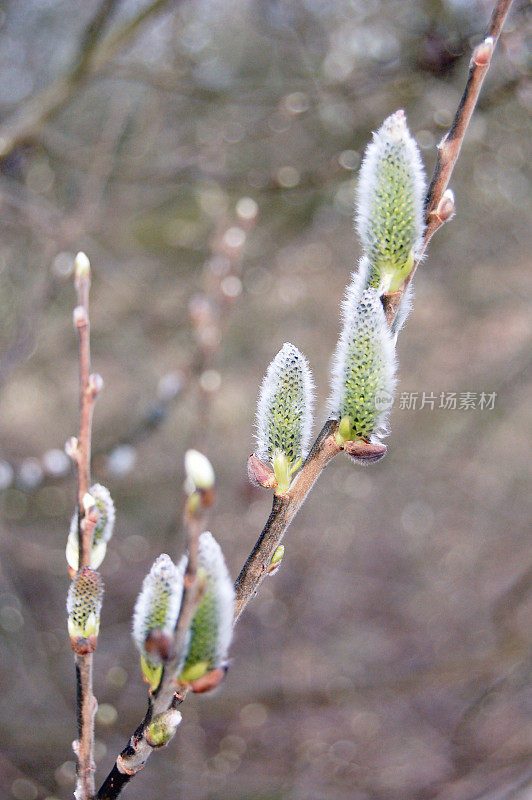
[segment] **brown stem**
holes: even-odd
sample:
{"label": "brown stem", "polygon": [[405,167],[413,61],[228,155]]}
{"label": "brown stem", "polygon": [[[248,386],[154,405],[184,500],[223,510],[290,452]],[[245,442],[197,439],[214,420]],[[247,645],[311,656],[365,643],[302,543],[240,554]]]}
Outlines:
{"label": "brown stem", "polygon": [[80,428],[77,451],[78,488],[79,540],[79,568],[90,566],[90,556],[92,544],[92,532],[85,523],[84,498],[89,491],[90,479],[91,439],[92,419],[95,397],[90,388],[90,328],[88,302],[90,283],[90,275],[77,281],[78,305],[75,316],[75,322],[78,333],[79,347],[80,412]]}
{"label": "brown stem", "polygon": [[268,567],[274,552],[282,540],[285,532],[306,498],[312,487],[326,465],[341,449],[334,436],[338,425],[337,420],[328,420],[320,432],[303,467],[286,493],[282,495],[274,495],[272,510],[266,524],[235,583],[235,605],[234,618],[236,622],[249,601],[254,595],[268,572]]}
{"label": "brown stem", "polygon": [[95,766],[93,753],[94,749],[94,717],[97,706],[96,700],[92,692],[92,654],[75,656],[77,683],[78,740],[75,749],[78,760],[77,783],[76,790],[81,800],[90,800],[94,794],[94,774]]}
{"label": "brown stem", "polygon": [[478,99],[485,76],[490,66],[492,56],[506,18],[513,0],[498,0],[493,12],[485,39],[473,50],[467,81],[451,127],[439,144],[435,168],[425,201],[425,220],[426,226],[421,249],[417,254],[413,268],[400,290],[391,295],[383,295],[382,300],[389,325],[393,323],[403,296],[410,283],[430,241],[435,232],[451,217],[453,208],[445,208],[446,202],[444,195],[460,152],[464,138]]}
{"label": "brown stem", "polygon": [[[80,379],[80,430],[75,453],[78,475],[78,519],[79,569],[90,566],[90,560],[94,527],[97,521],[93,508],[87,508],[84,501],[90,485],[90,467],[92,419],[95,400],[100,388],[100,379],[90,374],[90,334],[89,309],[90,270],[87,263],[86,269],[76,273],[76,285],[78,305],[74,313],[74,321],[78,332]],[[97,705],[92,686],[92,653],[80,654],[75,655],[77,682],[77,702],[78,740],[76,744],[76,751],[78,762],[76,795],[79,800],[91,800],[94,795],[94,717]]]}

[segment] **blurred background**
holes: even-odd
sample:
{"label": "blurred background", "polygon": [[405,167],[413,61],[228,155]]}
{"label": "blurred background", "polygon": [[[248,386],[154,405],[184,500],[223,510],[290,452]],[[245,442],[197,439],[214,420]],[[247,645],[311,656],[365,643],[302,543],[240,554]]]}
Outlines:
{"label": "blurred background", "polygon": [[[78,429],[77,342],[72,326],[74,254],[86,250],[94,267],[91,300],[93,367],[106,381],[95,412],[93,478],[109,487],[117,507],[117,527],[102,568],[106,591],[95,669],[97,785],[144,714],[146,692],[129,632],[132,608],[143,577],[159,552],[182,553],[183,451],[192,445],[206,453],[216,468],[219,494],[209,523],[236,577],[269,512],[271,497],[246,483],[258,385],[269,362],[286,339],[308,356],[318,385],[317,426],[321,427],[342,292],[360,253],[352,222],[355,181],[365,145],[385,117],[402,106],[431,174],[437,143],[452,120],[466,77],[471,48],[482,38],[492,2],[459,1],[253,0],[175,2],[127,0],[5,0],[0,11],[0,383],[0,550],[1,797],[28,800],[71,798],[74,783],[75,685],[64,605],[68,585],[64,549],[75,498],[75,479],[62,445]],[[176,739],[129,785],[124,797],[194,800],[456,800],[532,798],[532,699],[529,687],[532,571],[527,524],[530,518],[529,450],[524,433],[529,425],[530,309],[529,115],[532,95],[526,76],[527,3],[515,1],[452,180],[458,216],[437,234],[416,277],[416,305],[398,342],[400,377],[385,462],[363,470],[339,457],[328,467],[286,536],[285,559],[277,577],[267,580],[237,626],[228,678],[218,695],[187,699]]]}

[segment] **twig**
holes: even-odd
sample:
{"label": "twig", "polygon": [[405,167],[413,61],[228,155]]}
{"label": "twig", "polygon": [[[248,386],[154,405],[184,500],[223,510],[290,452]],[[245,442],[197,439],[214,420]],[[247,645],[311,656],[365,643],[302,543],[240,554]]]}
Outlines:
{"label": "twig", "polygon": [[[388,322],[391,326],[397,314],[402,297],[432,236],[452,215],[454,208],[452,197],[446,191],[453,169],[459,154],[463,139],[476,104],[485,74],[489,68],[492,54],[511,4],[512,0],[499,0],[494,10],[488,31],[488,36],[473,52],[468,79],[451,128],[438,146],[438,157],[433,177],[425,200],[426,216],[426,227],[422,248],[412,271],[399,291],[382,298]],[[340,450],[334,439],[334,422],[328,421],[320,433],[303,468],[286,495],[274,498],[272,511],[264,529],[237,580],[235,586],[237,596],[235,614],[236,620],[257,589],[264,577],[272,554],[323,468]]]}
{"label": "twig", "polygon": [[171,708],[176,708],[184,699],[188,691],[187,686],[176,683],[175,676],[181,662],[187,636],[199,598],[200,592],[197,579],[198,553],[199,536],[204,529],[202,512],[191,513],[187,505],[184,522],[187,531],[188,559],[184,580],[184,587],[182,601],[175,632],[173,656],[164,665],[159,687],[149,693],[148,708],[144,719],[118,757],[112,769],[96,795],[96,800],[115,800],[123,788],[144,766],[156,746],[150,742],[147,731],[151,721],[160,714]]}
{"label": "twig", "polygon": [[338,426],[338,420],[328,420],[320,432],[309,454],[303,467],[292,484],[288,492],[282,495],[274,495],[272,510],[264,528],[235,583],[235,622],[237,621],[248,602],[255,594],[262,581],[267,574],[272,555],[282,539],[286,530],[297,513],[317,479],[327,464],[342,450],[337,443],[334,434]]}
{"label": "twig", "polygon": [[491,63],[491,59],[503,26],[513,0],[498,0],[493,12],[486,36],[482,42],[474,49],[470,63],[468,78],[451,127],[438,146],[437,160],[425,202],[425,218],[426,226],[422,244],[415,260],[413,268],[400,290],[392,294],[383,296],[382,300],[389,325],[394,321],[404,294],[410,283],[432,237],[437,230],[451,218],[454,212],[454,199],[452,193],[446,191],[455,165],[458,158],[467,129],[476,105],[483,82]]}
{"label": "twig", "polygon": [[[79,569],[90,566],[90,560],[94,527],[98,518],[86,501],[90,483],[91,434],[93,411],[95,400],[102,386],[101,377],[90,373],[90,334],[89,311],[90,267],[85,254],[78,254],[76,261],[76,285],[78,304],[74,312],[74,324],[78,331],[80,379],[80,430],[78,439],[71,448],[72,455],[76,462],[78,474],[78,519]],[[92,686],[92,652],[82,654],[76,651],[75,657],[77,688],[77,705],[78,739],[75,746],[78,763],[76,795],[79,800],[90,800],[94,794],[94,717],[97,705]]]}
{"label": "twig", "polygon": [[[498,0],[489,28],[488,38],[475,49],[471,63],[469,77],[451,129],[439,145],[439,154],[433,178],[425,201],[427,225],[422,250],[411,274],[400,291],[382,298],[389,324],[394,322],[402,297],[428,243],[434,232],[452,216],[454,205],[451,197],[445,191],[460,150],[461,145],[478,97],[484,76],[489,67],[492,54],[512,0]],[[274,496],[272,510],[266,524],[235,583],[235,607],[234,618],[236,622],[249,601],[256,593],[268,570],[272,555],[323,469],[341,450],[334,437],[339,421],[328,420],[320,432],[302,468],[288,491],[284,495]],[[164,694],[166,705],[158,702],[164,698],[162,688],[169,682],[163,675],[157,695],[150,699],[150,706],[144,722],[136,731],[97,795],[97,800],[115,800],[123,787],[134,773],[126,774],[118,767],[128,759],[132,759],[135,753],[148,757],[152,750],[143,737],[143,732],[157,705],[159,713],[169,708],[175,696],[184,699],[184,695]],[[135,771],[139,770],[145,763],[145,757]]]}

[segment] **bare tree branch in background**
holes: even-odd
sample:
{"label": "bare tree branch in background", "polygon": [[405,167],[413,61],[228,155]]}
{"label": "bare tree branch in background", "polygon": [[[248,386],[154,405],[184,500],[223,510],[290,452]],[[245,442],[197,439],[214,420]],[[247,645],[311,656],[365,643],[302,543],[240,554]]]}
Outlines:
{"label": "bare tree branch in background", "polygon": [[[89,235],[95,223],[106,212],[102,199],[114,166],[113,154],[117,142],[121,136],[129,114],[129,104],[125,103],[115,107],[94,148],[89,170],[78,200],[73,210],[65,216],[59,208],[48,205],[44,207],[35,206],[26,199],[20,199],[4,191],[0,195],[4,204],[8,207],[14,205],[29,219],[30,223],[38,228],[43,241],[42,250],[42,261],[46,264],[60,251],[73,246],[84,235]],[[42,314],[54,297],[61,282],[47,269],[36,293],[21,316],[11,342],[0,358],[0,387],[7,381],[15,368],[27,355],[33,345],[38,324]]]}
{"label": "bare tree branch in background", "polygon": [[69,71],[43,90],[0,126],[0,158],[4,158],[23,142],[37,138],[43,124],[51,118],[63,108],[90,76],[103,69],[115,55],[133,40],[144,23],[180,0],[155,0],[139,11],[132,19],[128,20],[118,30],[103,38],[105,30],[120,0],[103,0],[96,13],[83,33],[78,50]]}

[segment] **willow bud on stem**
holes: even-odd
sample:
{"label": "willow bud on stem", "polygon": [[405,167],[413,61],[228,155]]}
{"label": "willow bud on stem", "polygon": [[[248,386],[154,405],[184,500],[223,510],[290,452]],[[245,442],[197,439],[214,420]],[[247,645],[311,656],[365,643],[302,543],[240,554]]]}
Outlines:
{"label": "willow bud on stem", "polygon": [[166,553],[156,559],[144,580],[142,588],[135,604],[132,635],[136,645],[141,654],[141,666],[143,674],[151,689],[155,691],[161,678],[163,662],[173,656],[173,637],[182,599],[186,558],[182,558],[177,567]]}
{"label": "willow bud on stem", "polygon": [[[385,453],[385,447],[379,443],[379,439],[386,431],[385,424],[392,401],[395,382],[395,363],[394,346],[377,290],[371,288],[364,291],[360,297],[356,275],[348,286],[342,308],[343,326],[334,356],[329,407],[332,416],[340,420],[336,438],[350,456],[365,462]],[[378,445],[368,450],[368,459],[364,459],[365,443]],[[358,442],[358,447],[345,446],[345,442]]]}
{"label": "willow bud on stem", "polygon": [[420,244],[424,229],[424,219],[423,206],[426,186],[423,166],[417,145],[407,129],[405,113],[400,110],[386,119],[379,130],[373,134],[373,141],[368,145],[360,172],[356,221],[364,252],[368,260],[367,285],[379,289],[379,293],[392,293],[398,290],[413,268],[416,251]]}
{"label": "willow bud on stem", "polygon": [[83,655],[94,651],[96,646],[100,623],[100,615],[104,591],[103,582],[100,575],[89,567],[85,567],[76,574],[70,585],[67,597],[68,630],[73,650],[78,654]]}
{"label": "willow bud on stem", "polygon": [[198,555],[198,578],[200,590],[200,598],[189,631],[185,662],[178,679],[179,683],[190,684],[193,691],[202,692],[217,685],[225,673],[228,650],[232,638],[234,593],[233,585],[228,572],[221,549],[210,532],[204,532],[199,536]]}
{"label": "willow bud on stem", "polygon": [[[274,472],[276,485],[275,494],[285,494],[290,486],[293,474],[299,469],[308,452],[312,430],[313,382],[310,368],[306,359],[294,345],[286,342],[269,366],[261,386],[257,409],[256,435],[257,445],[255,457]],[[267,474],[263,481],[257,478],[257,465],[248,463],[248,471],[252,480],[256,480],[263,485],[270,485],[274,483]]]}

